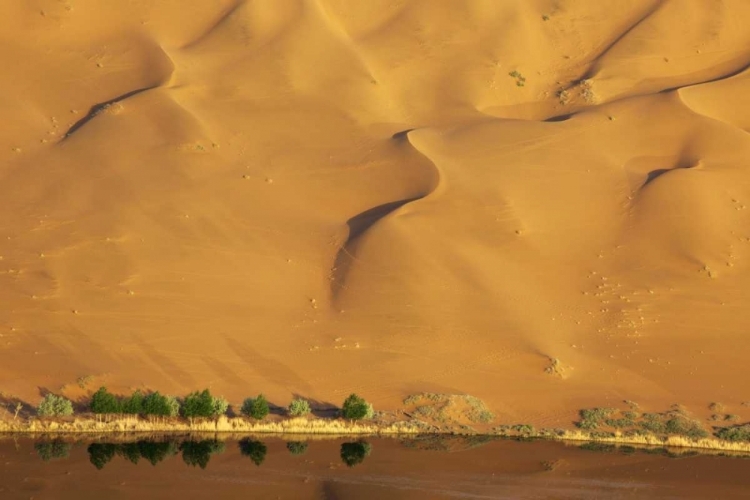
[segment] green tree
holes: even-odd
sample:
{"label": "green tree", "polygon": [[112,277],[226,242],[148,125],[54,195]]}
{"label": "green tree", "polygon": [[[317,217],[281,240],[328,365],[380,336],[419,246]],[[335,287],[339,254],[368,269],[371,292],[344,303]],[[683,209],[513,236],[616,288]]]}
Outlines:
{"label": "green tree", "polygon": [[366,457],[370,455],[371,451],[371,446],[368,442],[361,441],[353,442],[342,443],[340,451],[340,455],[342,460],[348,467],[352,467],[363,462]]}
{"label": "green tree", "polygon": [[144,398],[143,394],[140,390],[136,390],[129,398],[125,398],[122,403],[122,413],[132,415],[141,415],[144,411]]}
{"label": "green tree", "polygon": [[358,420],[366,418],[372,418],[374,412],[371,404],[356,394],[352,394],[343,402],[341,414],[344,418],[352,420]]}
{"label": "green tree", "polygon": [[291,401],[288,410],[289,415],[294,416],[303,416],[308,414],[312,411],[309,404],[306,400],[297,398]]}
{"label": "green tree", "polygon": [[93,443],[88,446],[89,460],[99,470],[103,469],[105,465],[113,459],[117,451],[117,445],[109,443]]}
{"label": "green tree", "polygon": [[147,395],[143,399],[142,408],[143,406],[142,414],[150,416],[173,417],[179,415],[179,403],[174,397],[161,395],[158,391]]}
{"label": "green tree", "polygon": [[308,446],[308,442],[295,441],[287,442],[286,446],[288,450],[291,454],[296,456],[304,454],[307,450]]}
{"label": "green tree", "polygon": [[182,405],[182,411],[184,417],[191,418],[208,418],[213,416],[214,408],[213,398],[207,388],[201,392],[193,392],[186,397]]}
{"label": "green tree", "polygon": [[269,407],[268,402],[262,393],[257,398],[246,398],[241,407],[241,412],[243,415],[251,417],[257,420],[261,420],[267,416],[269,412]]}
{"label": "green tree", "polygon": [[143,414],[147,416],[169,416],[169,409],[166,396],[161,395],[158,391],[146,395],[143,400],[142,405]]}
{"label": "green tree", "polygon": [[263,462],[267,453],[267,447],[263,442],[244,437],[239,443],[241,455],[249,457],[250,459],[256,466],[260,466]]}
{"label": "green tree", "polygon": [[91,399],[90,406],[91,411],[96,414],[118,414],[122,412],[122,406],[117,397],[113,394],[109,393],[106,387],[100,387],[94,394]]}
{"label": "green tree", "polygon": [[73,414],[73,407],[71,401],[63,397],[48,393],[42,400],[37,408],[38,415],[43,417],[54,416],[69,416]]}

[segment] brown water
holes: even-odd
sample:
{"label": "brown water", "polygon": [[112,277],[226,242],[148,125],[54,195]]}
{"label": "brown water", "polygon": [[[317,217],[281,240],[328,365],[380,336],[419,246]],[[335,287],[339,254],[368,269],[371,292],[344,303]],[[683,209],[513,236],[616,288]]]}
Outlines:
{"label": "brown water", "polygon": [[0,499],[42,500],[199,498],[288,499],[604,499],[713,499],[750,498],[750,459],[706,455],[669,457],[661,450],[612,449],[598,445],[579,446],[553,442],[484,441],[480,438],[367,439],[360,441],[349,438],[290,442],[280,438],[248,438],[215,442],[205,437],[188,441],[152,438],[138,442],[110,444],[100,441],[5,438],[0,441]]}

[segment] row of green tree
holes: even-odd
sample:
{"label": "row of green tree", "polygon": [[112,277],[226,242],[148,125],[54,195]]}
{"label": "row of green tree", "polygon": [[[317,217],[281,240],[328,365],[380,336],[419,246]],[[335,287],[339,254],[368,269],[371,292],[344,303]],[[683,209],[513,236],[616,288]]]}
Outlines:
{"label": "row of green tree", "polygon": [[[89,410],[96,415],[137,415],[149,417],[174,417],[181,416],[189,419],[204,418],[215,418],[226,413],[229,407],[228,401],[222,397],[213,396],[208,389],[192,392],[181,400],[173,396],[163,395],[158,392],[145,393],[139,390],[134,391],[130,396],[118,396],[108,391],[106,387],[102,387],[93,394],[89,404]],[[49,393],[45,396],[36,411],[41,417],[58,416],[69,416],[74,413],[72,402],[64,397]],[[352,394],[342,403],[341,416],[353,420],[372,418],[374,414],[373,406],[357,394]],[[261,394],[244,400],[240,408],[240,414],[259,420],[265,418],[271,409],[265,396]],[[291,416],[304,416],[312,412],[309,402],[303,399],[297,398],[287,408],[287,414]]]}
{"label": "row of green tree", "polygon": [[[183,461],[188,465],[206,469],[212,455],[222,453],[226,450],[225,443],[217,440],[155,441],[150,439],[131,443],[91,443],[87,449],[90,461],[98,470],[102,469],[117,456],[121,457],[134,464],[138,464],[142,458],[154,466],[168,458],[181,454]],[[370,455],[372,448],[366,441],[342,442],[340,449],[340,458],[347,466],[352,467],[363,462],[366,457]],[[244,438],[237,443],[241,455],[248,457],[256,466],[260,466],[265,460],[268,449],[264,442],[249,438]],[[69,456],[71,444],[59,441],[35,444],[39,456],[45,461]],[[287,448],[292,455],[302,455],[307,451],[308,443],[300,441],[287,442]]]}

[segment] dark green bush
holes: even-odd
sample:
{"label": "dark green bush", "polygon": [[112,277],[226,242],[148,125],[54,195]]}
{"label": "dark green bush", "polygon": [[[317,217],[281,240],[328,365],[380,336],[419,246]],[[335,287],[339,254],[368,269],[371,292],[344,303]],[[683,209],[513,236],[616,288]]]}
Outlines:
{"label": "dark green bush", "polygon": [[183,416],[189,418],[208,418],[213,416],[214,410],[213,398],[207,388],[201,392],[193,392],[186,397],[181,408]]}
{"label": "dark green bush", "polygon": [[356,394],[351,394],[344,402],[342,406],[341,414],[344,418],[352,420],[358,420],[366,418],[371,418],[373,413],[372,406],[365,400]]}
{"label": "dark green bush", "polygon": [[102,387],[91,397],[90,407],[91,411],[96,414],[117,414],[122,413],[122,407],[120,402],[116,396],[107,391],[106,387]]}
{"label": "dark green bush", "polygon": [[124,414],[135,415],[141,415],[144,411],[144,398],[143,394],[140,390],[136,390],[130,397],[124,398],[121,405],[123,415]]}
{"label": "dark green bush", "polygon": [[580,410],[579,414],[581,418],[581,421],[575,424],[580,428],[586,430],[596,430],[600,425],[605,424],[605,420],[609,418],[616,410],[609,408],[593,408],[591,409],[584,409]]}
{"label": "dark green bush", "polygon": [[261,420],[267,416],[269,412],[269,406],[267,400],[261,393],[257,398],[246,398],[241,407],[241,412],[243,415],[251,417],[257,420]]}
{"label": "dark green bush", "polygon": [[173,417],[178,415],[179,411],[179,404],[174,397],[164,396],[157,391],[148,395],[143,398],[142,407],[142,414],[149,416]]}
{"label": "dark green bush", "polygon": [[718,429],[715,434],[718,438],[729,441],[738,442],[750,442],[750,424],[744,424],[744,425],[722,428]]}

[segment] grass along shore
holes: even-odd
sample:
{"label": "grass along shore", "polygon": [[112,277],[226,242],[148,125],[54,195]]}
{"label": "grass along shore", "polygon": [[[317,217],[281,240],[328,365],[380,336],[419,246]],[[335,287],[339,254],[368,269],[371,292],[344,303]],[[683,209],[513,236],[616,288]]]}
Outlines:
{"label": "grass along shore", "polygon": [[0,433],[38,435],[102,435],[171,434],[206,434],[231,435],[260,434],[288,435],[369,436],[404,436],[424,434],[441,435],[483,436],[499,438],[545,439],[559,441],[608,443],[608,444],[719,451],[735,454],[750,454],[750,443],[730,441],[709,437],[695,439],[683,436],[631,435],[604,435],[600,433],[575,430],[545,430],[515,433],[493,430],[486,432],[476,432],[453,428],[437,428],[420,421],[381,422],[377,421],[366,422],[312,417],[301,417],[270,421],[253,421],[240,417],[221,416],[213,420],[197,420],[192,422],[182,419],[150,420],[134,417],[112,418],[106,421],[94,418],[78,417],[71,419],[32,419],[20,421],[0,421]]}
{"label": "grass along shore", "polygon": [[24,421],[0,421],[0,433],[36,434],[41,433],[83,434],[120,433],[216,433],[303,434],[364,435],[383,435],[416,434],[425,432],[424,426],[409,422],[394,422],[387,424],[376,422],[349,421],[342,419],[330,419],[310,417],[300,417],[278,420],[252,421],[242,417],[233,417],[221,416],[215,419],[198,419],[191,421],[183,419],[168,419],[150,420],[132,416],[115,417],[105,420],[97,418],[80,416],[72,419],[31,419]]}

